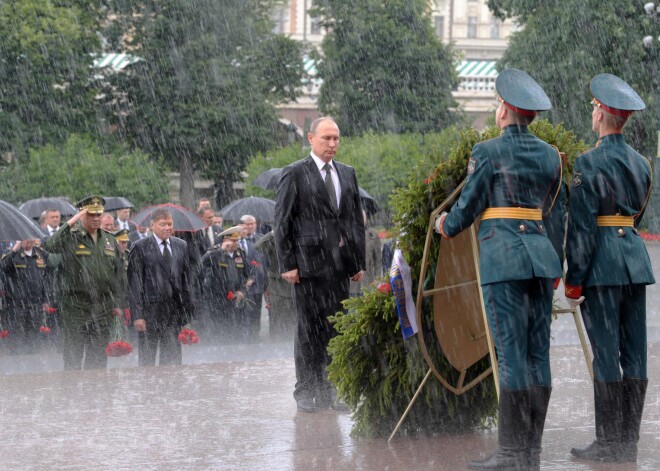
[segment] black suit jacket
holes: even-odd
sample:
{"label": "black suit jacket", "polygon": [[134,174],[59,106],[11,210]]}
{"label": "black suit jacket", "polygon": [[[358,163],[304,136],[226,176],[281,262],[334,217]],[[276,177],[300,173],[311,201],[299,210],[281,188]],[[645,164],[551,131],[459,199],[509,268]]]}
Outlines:
{"label": "black suit jacket", "polygon": [[[275,226],[274,230],[279,263],[283,273],[298,268],[300,278],[331,278],[344,271],[349,277],[365,269],[365,231],[356,175],[352,167],[333,161],[340,183],[340,202],[338,210],[332,204],[321,175],[311,155],[284,168],[278,186],[275,213]],[[343,239],[343,247],[338,247]]]}
{"label": "black suit jacket", "polygon": [[214,237],[215,238],[212,244],[208,236],[208,228],[206,228],[196,231],[194,241],[196,247],[199,252],[200,260],[208,250],[218,244],[222,244],[222,238],[219,234],[223,232],[223,227],[216,225],[211,225]]}
{"label": "black suit jacket", "polygon": [[172,261],[170,270],[166,265],[154,235],[135,242],[130,252],[128,268],[129,302],[132,320],[141,319],[146,320],[147,328],[159,325],[184,325],[189,322],[194,314],[194,308],[191,291],[191,270],[186,242],[175,237],[170,237]]}

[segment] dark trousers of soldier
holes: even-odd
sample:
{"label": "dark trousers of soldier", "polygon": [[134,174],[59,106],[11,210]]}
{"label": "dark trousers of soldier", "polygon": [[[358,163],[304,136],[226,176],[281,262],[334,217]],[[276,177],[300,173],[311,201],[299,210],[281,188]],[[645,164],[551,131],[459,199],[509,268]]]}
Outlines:
{"label": "dark trousers of soldier", "polygon": [[139,366],[154,366],[156,362],[157,351],[159,346],[159,365],[182,365],[182,354],[181,345],[178,339],[178,335],[181,331],[181,327],[176,325],[160,325],[150,326],[148,322],[146,332],[138,332],[138,358]]}
{"label": "dark trousers of soldier", "polygon": [[233,340],[239,337],[242,329],[241,322],[243,307],[237,307],[234,301],[228,301],[217,298],[207,298],[205,302],[207,317],[206,328],[209,338],[202,340],[206,343],[208,341],[229,340]]}
{"label": "dark trousers of soldier", "polygon": [[63,357],[65,370],[96,369],[107,367],[107,357],[105,353],[105,349],[108,343],[109,335],[109,325],[105,322],[99,322],[91,320],[84,324],[80,325],[73,323],[68,323],[64,319],[62,328],[63,344]]}
{"label": "dark trousers of soldier", "polygon": [[499,469],[540,470],[541,445],[545,419],[551,393],[551,378],[549,358],[550,329],[553,292],[552,280],[545,278],[534,279],[487,284],[482,287],[483,297],[490,329],[497,352],[500,389],[498,415],[498,451],[486,459],[469,463],[470,469],[490,470]]}
{"label": "dark trousers of soldier", "polygon": [[592,347],[594,378],[594,398],[596,441],[586,448],[570,450],[574,456],[594,461],[635,462],[637,458],[637,446],[648,381],[647,375],[646,288],[643,284],[622,286],[602,286],[586,288],[583,292],[585,300],[580,306],[583,320]]}
{"label": "dark trousers of soldier", "polygon": [[240,328],[242,337],[247,340],[256,340],[259,338],[260,328],[261,312],[263,293],[256,294],[248,294],[247,301],[244,305],[242,314],[240,318]]}
{"label": "dark trousers of soldier", "polygon": [[484,302],[490,328],[498,358],[499,381],[501,388],[516,390],[528,389],[532,385],[551,387],[551,377],[549,357],[550,339],[550,330],[553,292],[552,279],[535,278],[529,280],[511,281],[489,284],[482,286]]}
{"label": "dark trousers of soldier", "polygon": [[341,302],[349,297],[349,280],[346,274],[329,279],[321,278],[301,278],[300,282],[294,285],[297,317],[296,333],[294,339],[294,357],[296,373],[296,383],[293,397],[297,400],[307,399],[316,401],[317,406],[327,406],[334,402],[335,391],[333,386],[328,382],[327,377],[326,367],[330,360],[327,350],[329,340],[337,334],[327,318],[344,309]]}
{"label": "dark trousers of soldier", "polygon": [[41,311],[41,305],[35,306],[22,304],[8,306],[6,314],[2,320],[3,328],[11,332],[8,341],[10,351],[14,353],[29,353],[35,350],[39,339],[39,330],[43,313]]}
{"label": "dark trousers of soldier", "polygon": [[580,307],[585,327],[592,347],[594,380],[606,382],[621,381],[622,376],[640,379],[647,379],[647,343],[646,320],[646,287],[642,285],[630,285],[626,286],[603,286],[586,288],[583,293],[585,300]]}

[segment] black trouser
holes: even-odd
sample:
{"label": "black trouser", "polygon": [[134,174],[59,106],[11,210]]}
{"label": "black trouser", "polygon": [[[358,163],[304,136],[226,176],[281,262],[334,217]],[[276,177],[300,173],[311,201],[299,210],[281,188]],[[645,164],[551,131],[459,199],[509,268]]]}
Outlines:
{"label": "black trouser", "polygon": [[297,380],[294,393],[295,399],[326,399],[334,389],[327,379],[326,367],[330,360],[327,351],[329,340],[337,334],[334,328],[329,322],[327,318],[344,309],[341,302],[349,297],[349,278],[345,275],[335,277],[331,279],[307,278],[301,278],[300,283],[295,284],[295,299],[297,318],[297,324],[294,342],[294,355]]}
{"label": "black trouser", "polygon": [[146,332],[138,332],[138,342],[139,366],[154,366],[156,363],[156,356],[157,348],[160,342],[160,348],[159,365],[178,365],[182,364],[182,355],[181,344],[178,340],[178,335],[181,331],[181,327],[177,325],[162,325],[150,326],[148,322]]}

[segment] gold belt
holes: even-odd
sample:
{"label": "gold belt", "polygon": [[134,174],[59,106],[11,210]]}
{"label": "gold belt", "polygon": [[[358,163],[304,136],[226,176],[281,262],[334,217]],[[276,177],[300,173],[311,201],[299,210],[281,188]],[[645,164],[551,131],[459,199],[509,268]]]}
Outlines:
{"label": "gold belt", "polygon": [[612,215],[610,216],[597,216],[597,226],[604,227],[634,227],[634,216],[628,216]]}
{"label": "gold belt", "polygon": [[519,208],[511,207],[495,207],[493,208],[487,208],[483,213],[481,218],[482,220],[493,219],[509,219],[530,220],[534,220],[538,221],[542,220],[542,213],[540,209]]}

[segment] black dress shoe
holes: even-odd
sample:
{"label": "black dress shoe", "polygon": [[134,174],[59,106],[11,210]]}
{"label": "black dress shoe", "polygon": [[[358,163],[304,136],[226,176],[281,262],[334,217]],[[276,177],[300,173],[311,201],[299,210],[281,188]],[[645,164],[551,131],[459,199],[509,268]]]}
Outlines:
{"label": "black dress shoe", "polygon": [[313,400],[311,399],[301,399],[297,400],[297,410],[302,412],[309,413],[313,413],[317,411],[318,409]]}

